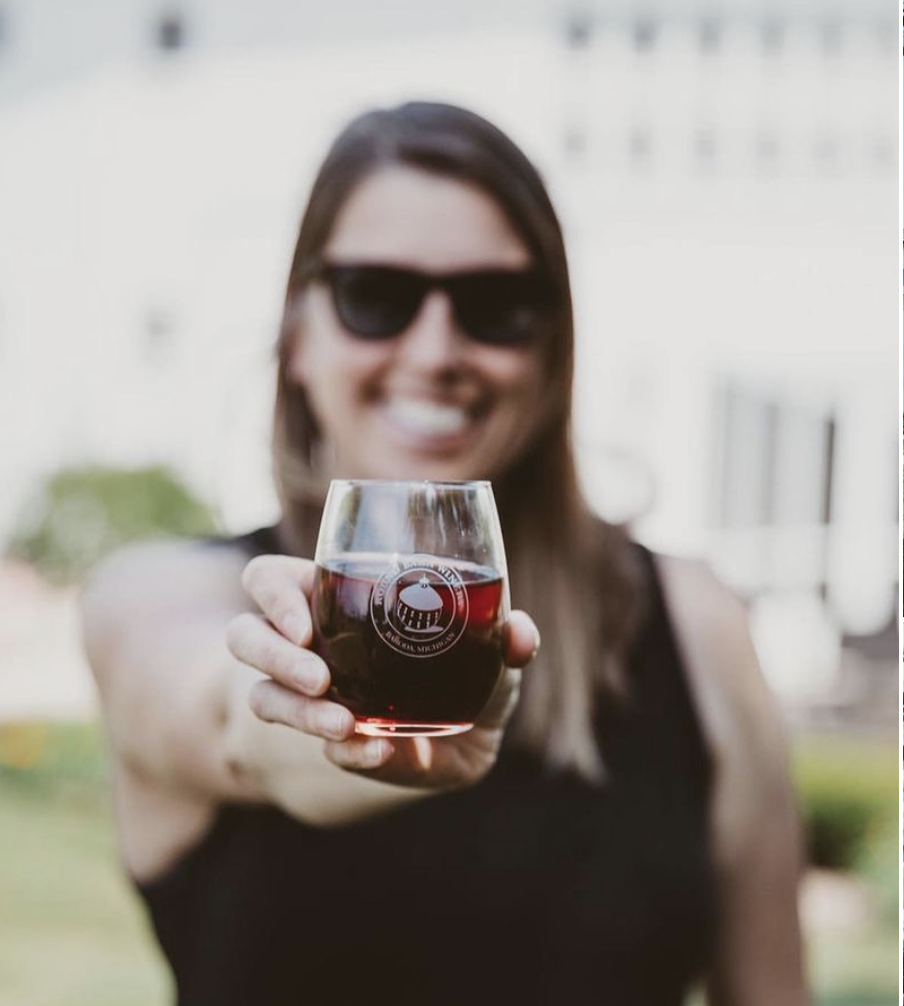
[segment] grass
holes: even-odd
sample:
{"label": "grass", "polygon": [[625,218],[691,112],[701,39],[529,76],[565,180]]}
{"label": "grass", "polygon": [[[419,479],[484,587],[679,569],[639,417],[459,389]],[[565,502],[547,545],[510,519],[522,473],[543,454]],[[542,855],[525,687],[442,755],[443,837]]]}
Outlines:
{"label": "grass", "polygon": [[890,1006],[897,1002],[898,944],[896,929],[886,925],[872,927],[860,933],[823,937],[809,946],[809,970],[818,1006]]}
{"label": "grass", "polygon": [[0,1002],[28,1006],[161,1006],[171,1001],[169,978],[150,936],[148,924],[118,865],[98,733],[86,727],[47,728],[39,724],[15,728],[0,726],[0,938]]}
{"label": "grass", "polygon": [[[116,855],[102,746],[97,729],[93,725],[0,724],[0,1003],[29,1006],[165,1006],[173,1000],[169,979],[140,905],[125,880]],[[886,917],[855,933],[811,937],[807,942],[809,968],[816,1006],[890,1006],[897,1001],[898,941],[897,924]]]}

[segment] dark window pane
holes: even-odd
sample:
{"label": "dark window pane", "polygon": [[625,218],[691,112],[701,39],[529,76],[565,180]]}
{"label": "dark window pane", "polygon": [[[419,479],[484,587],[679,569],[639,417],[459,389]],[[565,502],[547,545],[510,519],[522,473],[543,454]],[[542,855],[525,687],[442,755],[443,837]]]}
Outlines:
{"label": "dark window pane", "polygon": [[895,146],[890,138],[886,137],[880,137],[873,143],[873,158],[877,167],[884,168],[890,166],[896,163],[896,153]]}
{"label": "dark window pane", "polygon": [[716,160],[717,154],[717,142],[715,133],[712,129],[704,128],[698,130],[694,138],[694,150],[696,159],[698,163],[706,165],[712,164]]}
{"label": "dark window pane", "polygon": [[153,305],[148,307],[142,320],[144,349],[147,357],[153,360],[161,359],[170,349],[174,344],[177,331],[176,317],[173,310],[162,305]]}
{"label": "dark window pane", "polygon": [[567,46],[572,49],[583,49],[589,45],[592,33],[592,21],[589,14],[581,12],[574,12],[568,19],[565,26],[565,37]]}
{"label": "dark window pane", "polygon": [[185,46],[185,27],[183,19],[176,13],[162,15],[157,24],[156,33],[156,44],[162,50],[170,52],[176,51]]}
{"label": "dark window pane", "polygon": [[628,143],[629,155],[633,161],[639,163],[646,162],[650,158],[652,151],[652,141],[649,132],[645,129],[638,127],[631,131],[628,138]]}
{"label": "dark window pane", "polygon": [[571,126],[566,129],[564,137],[564,142],[565,150],[568,156],[575,159],[580,159],[586,154],[587,142],[586,134],[583,128],[579,126]]}
{"label": "dark window pane", "polygon": [[719,48],[722,38],[722,25],[715,17],[704,17],[701,21],[698,28],[698,41],[701,52],[708,53],[714,52]]}
{"label": "dark window pane", "polygon": [[839,149],[837,140],[831,136],[822,136],[816,139],[815,148],[815,153],[816,159],[821,167],[831,167],[837,162],[839,154]]}
{"label": "dark window pane", "polygon": [[784,40],[784,26],[778,19],[770,18],[764,21],[761,26],[761,38],[763,47],[766,53],[770,55],[775,55],[781,50]]}
{"label": "dark window pane", "polygon": [[819,31],[820,43],[825,54],[831,56],[838,54],[842,46],[842,28],[839,22],[832,20],[827,20],[821,24]]}
{"label": "dark window pane", "polygon": [[757,161],[764,166],[771,166],[777,162],[779,155],[779,143],[777,137],[770,133],[762,133],[756,138],[755,152]]}
{"label": "dark window pane", "polygon": [[650,51],[654,46],[656,42],[657,30],[657,24],[652,18],[646,17],[640,17],[635,21],[632,34],[634,46],[638,52],[643,52]]}

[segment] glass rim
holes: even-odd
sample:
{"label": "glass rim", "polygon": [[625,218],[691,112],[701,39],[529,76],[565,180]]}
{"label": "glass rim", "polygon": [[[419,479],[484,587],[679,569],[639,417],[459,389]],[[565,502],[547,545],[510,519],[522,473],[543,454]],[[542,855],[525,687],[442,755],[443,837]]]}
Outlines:
{"label": "glass rim", "polygon": [[473,487],[492,487],[491,481],[486,479],[462,480],[443,479],[439,480],[427,479],[372,479],[350,478],[330,479],[330,486],[336,485],[343,486],[380,486],[421,487],[432,486],[456,488]]}

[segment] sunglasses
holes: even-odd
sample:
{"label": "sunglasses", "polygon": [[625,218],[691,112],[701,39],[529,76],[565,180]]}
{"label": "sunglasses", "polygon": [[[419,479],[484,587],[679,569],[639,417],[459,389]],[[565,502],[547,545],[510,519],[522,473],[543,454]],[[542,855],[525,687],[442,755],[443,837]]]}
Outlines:
{"label": "sunglasses", "polygon": [[415,319],[427,294],[438,288],[449,297],[457,324],[468,337],[478,343],[495,346],[524,346],[536,340],[541,321],[551,313],[556,298],[552,282],[535,269],[488,269],[437,274],[389,265],[319,263],[314,274],[328,284],[337,315],[348,332],[359,339],[373,341],[389,339],[401,334]]}

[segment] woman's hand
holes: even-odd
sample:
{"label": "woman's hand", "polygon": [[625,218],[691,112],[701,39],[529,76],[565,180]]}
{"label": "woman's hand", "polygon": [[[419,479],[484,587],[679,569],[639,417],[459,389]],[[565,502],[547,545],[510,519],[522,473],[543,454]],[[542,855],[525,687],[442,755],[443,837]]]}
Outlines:
{"label": "woman's hand", "polygon": [[351,711],[327,698],[331,677],[325,662],[310,649],[312,638],[311,598],[315,567],[312,561],[288,556],[268,555],[252,558],[243,571],[242,585],[260,609],[260,614],[244,613],[232,619],[226,631],[229,649],[237,659],[267,675],[252,687],[248,700],[254,713],[264,721],[284,724],[324,740],[324,755],[338,767],[390,783],[429,788],[448,788],[477,782],[493,766],[505,728],[517,700],[522,667],[532,659],[539,645],[539,635],[533,621],[522,611],[513,611],[506,626],[504,657],[506,668],[489,703],[470,732],[444,738],[371,738],[354,733],[355,720]]}

